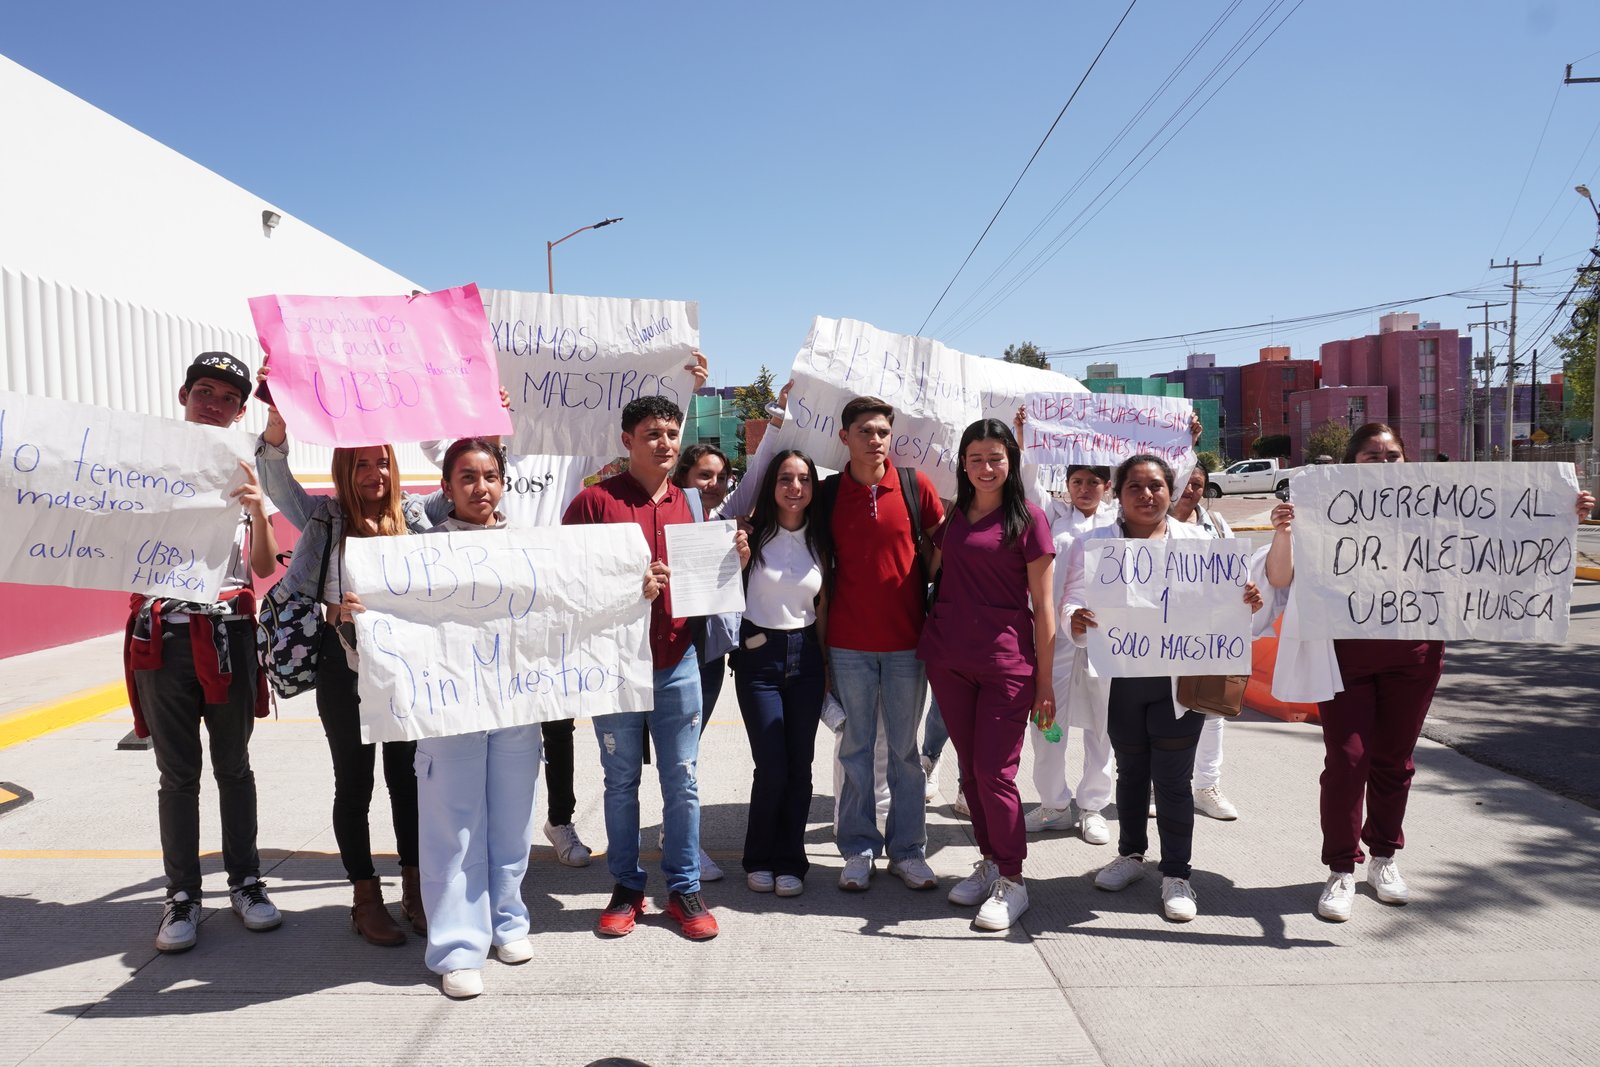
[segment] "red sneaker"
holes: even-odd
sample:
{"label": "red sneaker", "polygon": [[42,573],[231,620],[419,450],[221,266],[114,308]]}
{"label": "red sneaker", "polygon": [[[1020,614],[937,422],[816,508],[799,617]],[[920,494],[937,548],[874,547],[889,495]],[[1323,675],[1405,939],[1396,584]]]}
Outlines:
{"label": "red sneaker", "polygon": [[716,937],[720,931],[717,922],[704,903],[699,892],[686,893],[671,892],[667,908],[668,914],[679,923],[684,936],[692,940],[708,940]]}
{"label": "red sneaker", "polygon": [[596,932],[603,936],[614,937],[625,936],[634,930],[637,918],[645,913],[644,894],[642,890],[632,890],[616,884],[610,901],[599,917]]}

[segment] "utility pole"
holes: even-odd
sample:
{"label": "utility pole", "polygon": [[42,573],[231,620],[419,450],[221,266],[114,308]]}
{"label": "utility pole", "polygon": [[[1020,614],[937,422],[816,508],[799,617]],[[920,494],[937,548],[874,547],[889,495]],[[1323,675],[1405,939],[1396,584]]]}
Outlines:
{"label": "utility pole", "polygon": [[1572,75],[1572,64],[1566,64],[1566,74],[1563,80],[1563,84],[1600,83],[1600,77],[1592,77],[1574,78]]}
{"label": "utility pole", "polygon": [[1533,434],[1541,429],[1540,414],[1541,408],[1540,387],[1538,373],[1537,349],[1533,349],[1531,356],[1531,367],[1530,378],[1532,390],[1531,406],[1530,443],[1532,440]]}
{"label": "utility pole", "polygon": [[1519,272],[1522,267],[1536,267],[1542,265],[1542,255],[1532,264],[1509,260],[1502,264],[1496,264],[1491,260],[1490,269],[1513,269],[1513,281],[1508,287],[1511,291],[1508,343],[1507,382],[1507,393],[1505,417],[1505,435],[1506,461],[1510,462],[1513,457],[1513,420],[1515,405],[1515,385],[1517,368],[1516,351],[1517,299],[1520,287]]}
{"label": "utility pole", "polygon": [[[1487,303],[1470,306],[1468,310],[1483,310],[1485,320],[1481,323],[1472,323],[1471,326],[1482,326],[1484,330],[1484,344],[1483,355],[1480,359],[1469,362],[1467,386],[1469,401],[1468,405],[1469,415],[1468,460],[1472,461],[1477,459],[1476,437],[1477,430],[1476,381],[1473,372],[1482,360],[1490,358],[1491,348],[1490,328],[1504,325],[1503,321],[1491,322],[1488,316],[1489,309],[1506,305],[1502,303]],[[1492,401],[1484,419],[1486,443],[1492,436],[1489,424],[1492,413]]]}

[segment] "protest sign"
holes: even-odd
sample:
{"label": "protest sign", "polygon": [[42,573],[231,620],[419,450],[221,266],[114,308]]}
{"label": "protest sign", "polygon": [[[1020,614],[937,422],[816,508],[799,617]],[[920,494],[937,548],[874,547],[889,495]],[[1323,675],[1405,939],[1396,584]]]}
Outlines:
{"label": "protest sign", "polygon": [[511,455],[508,462],[504,493],[500,507],[513,527],[558,526],[566,508],[582,488],[584,480],[604,467],[613,457],[585,457],[538,455]]}
{"label": "protest sign", "polygon": [[356,616],[361,726],[364,743],[451,735],[579,716],[650,710],[653,706],[653,671],[649,640],[650,604],[642,597],[642,581],[651,556],[637,525],[615,524],[438,534],[416,537],[352,538],[345,542],[346,580],[368,610]]}
{"label": "protest sign", "polygon": [[817,317],[789,375],[794,381],[784,425],[777,431],[776,447],[804,449],[818,465],[841,470],[848,464],[848,452],[838,436],[840,412],[854,396],[876,395],[896,409],[889,458],[895,466],[910,466],[927,473],[941,497],[954,498],[960,436],[970,423],[984,417],[999,419],[1009,427],[1029,393],[1066,393],[1083,388],[1077,381],[1059,373],[962,353],[930,339],[892,334],[858,321]]}
{"label": "protest sign", "polygon": [[0,390],[0,581],[124,591],[205,603],[217,600],[242,518],[240,503],[228,495],[246,480],[240,463],[251,455],[251,439],[242,432]]}
{"label": "protest sign", "polygon": [[1575,564],[1577,480],[1570,463],[1398,463],[1325,465],[1305,468],[1291,480],[1296,611],[1286,617],[1283,636],[1297,639],[1349,638],[1565,642]]}
{"label": "protest sign", "polygon": [[1251,668],[1251,610],[1244,600],[1244,588],[1250,580],[1251,547],[1237,539],[1096,539],[1085,541],[1085,604],[1094,614],[1097,626],[1087,630],[1087,650],[1091,665],[1100,677],[1125,677],[1248,674]]}
{"label": "protest sign", "polygon": [[507,445],[517,454],[600,455],[620,452],[620,409],[641,396],[662,395],[687,411],[696,381],[686,367],[699,343],[698,306],[694,302],[598,297],[488,290],[488,312],[503,385],[511,396],[514,432]]}
{"label": "protest sign", "polygon": [[499,374],[482,300],[475,284],[414,296],[331,297],[273,295],[249,300],[258,336],[271,361],[270,389],[274,403],[297,440],[340,447],[509,434],[511,423],[499,400]]}
{"label": "protest sign", "polygon": [[1024,462],[1055,466],[1078,464],[1114,467],[1135,454],[1155,454],[1177,469],[1190,470],[1195,463],[1190,425],[1194,413],[1191,402],[1182,398],[1077,392],[1030,393],[1025,401],[1026,417],[1021,445]]}

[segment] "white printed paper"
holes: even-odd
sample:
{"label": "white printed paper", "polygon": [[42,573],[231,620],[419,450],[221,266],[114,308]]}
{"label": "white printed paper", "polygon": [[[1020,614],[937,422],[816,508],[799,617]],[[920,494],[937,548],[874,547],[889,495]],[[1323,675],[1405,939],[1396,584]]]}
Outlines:
{"label": "white printed paper", "polygon": [[0,581],[123,591],[209,604],[218,599],[241,517],[240,504],[228,495],[246,480],[240,463],[250,457],[250,439],[243,432],[0,390]]}
{"label": "white printed paper", "polygon": [[665,532],[673,617],[680,618],[743,611],[745,605],[742,572],[735,542],[737,524],[732,521],[712,521],[690,524],[676,524],[665,527]]}
{"label": "white printed paper", "polygon": [[1247,674],[1251,671],[1251,610],[1244,600],[1245,585],[1250,581],[1251,548],[1247,542],[1235,539],[1164,539],[1095,539],[1085,543],[1086,606],[1093,612],[1097,626],[1087,629],[1087,655],[1096,673],[1102,677],[1128,677]]}
{"label": "white printed paper", "polygon": [[1154,454],[1178,469],[1191,470],[1195,462],[1190,424],[1194,414],[1191,402],[1181,398],[1080,392],[1030,393],[1024,405],[1027,411],[1021,447],[1024,461],[1045,465],[1098,465],[1114,467],[1136,454]]}
{"label": "white printed paper", "polygon": [[484,291],[502,384],[510,396],[514,434],[506,443],[512,454],[613,455],[620,451],[620,412],[631,400],[650,395],[663,395],[687,412],[696,382],[686,367],[699,343],[697,303],[490,290]]}
{"label": "white printed paper", "polygon": [[1078,392],[1082,384],[1057,372],[962,353],[930,339],[889,333],[862,322],[817,317],[790,373],[794,382],[784,424],[777,431],[776,447],[803,449],[821,467],[844,469],[849,455],[838,435],[840,415],[846,403],[860,395],[873,395],[895,407],[889,459],[896,466],[918,468],[930,477],[941,498],[954,498],[960,437],[968,425],[981,418],[996,418],[1009,427],[1028,394]]}
{"label": "white printed paper", "polygon": [[565,718],[652,709],[653,671],[649,639],[650,606],[641,593],[650,553],[637,524],[608,524],[375,538],[350,538],[345,545],[346,580],[368,610],[356,616],[362,738],[366,743],[452,735]]}
{"label": "white printed paper", "polygon": [[1576,549],[1578,484],[1570,463],[1401,463],[1328,465],[1305,468],[1291,480],[1296,611],[1286,617],[1284,637],[1300,639],[1345,638],[1565,642],[1567,634]]}

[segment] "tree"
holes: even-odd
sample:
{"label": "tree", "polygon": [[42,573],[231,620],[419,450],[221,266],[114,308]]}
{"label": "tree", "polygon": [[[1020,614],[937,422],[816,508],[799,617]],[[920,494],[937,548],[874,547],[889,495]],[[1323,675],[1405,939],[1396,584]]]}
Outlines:
{"label": "tree", "polygon": [[1592,414],[1597,320],[1600,316],[1600,265],[1580,269],[1578,285],[1590,287],[1590,293],[1578,302],[1564,331],[1553,338],[1553,343],[1562,354],[1564,375],[1571,388],[1567,418],[1587,422]]}
{"label": "tree", "polygon": [[1318,426],[1306,437],[1303,450],[1302,462],[1310,462],[1314,457],[1326,455],[1332,457],[1336,461],[1340,460],[1344,454],[1349,441],[1350,429],[1346,424],[1330,418]]}
{"label": "tree", "polygon": [[1288,434],[1275,434],[1259,437],[1252,443],[1252,452],[1256,458],[1272,458],[1277,457],[1286,458],[1291,455],[1291,440]]}
{"label": "tree", "polygon": [[1048,361],[1043,351],[1032,343],[1024,341],[1019,345],[1008,345],[1003,354],[1003,361],[1044,369],[1049,369]]}
{"label": "tree", "polygon": [[776,395],[773,390],[774,374],[764,363],[760,368],[755,382],[747,386],[735,387],[733,405],[740,422],[736,432],[737,454],[733,458],[733,464],[740,469],[744,468],[746,456],[745,422],[752,419],[763,420],[767,418],[766,405],[776,400]]}
{"label": "tree", "polygon": [[1224,465],[1222,457],[1218,453],[1211,451],[1201,451],[1196,453],[1196,462],[1209,473],[1213,473],[1221,469]]}

